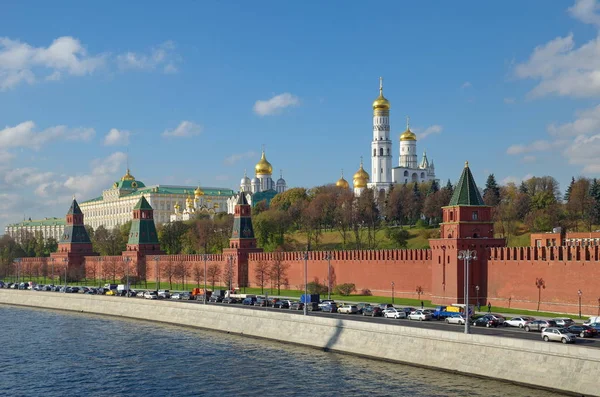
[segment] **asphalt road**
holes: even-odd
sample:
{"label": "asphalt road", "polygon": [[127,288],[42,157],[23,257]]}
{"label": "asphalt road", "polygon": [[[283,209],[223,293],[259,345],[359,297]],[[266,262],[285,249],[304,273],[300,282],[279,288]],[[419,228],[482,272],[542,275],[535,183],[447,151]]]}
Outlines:
{"label": "asphalt road", "polygon": [[[410,327],[440,330],[450,332],[464,332],[464,326],[451,324],[447,324],[443,321],[432,320],[430,321],[417,321],[413,320],[363,316],[356,314],[347,314],[331,313],[316,311],[309,311],[308,316],[314,316],[332,318],[342,318],[345,320],[369,322],[387,324]],[[535,331],[527,332],[522,329],[514,327],[508,327],[500,326],[496,328],[477,327],[471,326],[470,329],[472,334],[495,336],[541,341],[541,333]],[[298,310],[280,309],[269,307],[248,306],[239,304],[232,304],[231,306],[248,310],[257,310],[289,313],[297,315],[303,315],[303,310]],[[580,346],[595,348],[600,348],[600,337],[590,338],[582,338],[578,337],[576,344]],[[202,302],[192,301],[181,301],[182,303],[199,304],[203,304]],[[207,303],[210,305],[216,305],[229,306],[229,304],[215,303]],[[548,342],[551,343],[559,343],[557,342]]]}

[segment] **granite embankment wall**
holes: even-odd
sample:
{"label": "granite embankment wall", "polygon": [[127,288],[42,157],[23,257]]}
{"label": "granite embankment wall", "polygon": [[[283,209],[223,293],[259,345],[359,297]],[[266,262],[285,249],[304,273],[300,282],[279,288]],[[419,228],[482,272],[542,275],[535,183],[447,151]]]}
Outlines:
{"label": "granite embankment wall", "polygon": [[26,291],[0,290],[0,304],[7,304],[91,313],[169,323],[203,328],[281,341],[282,334],[289,342],[311,347],[447,370],[564,391],[577,395],[600,395],[597,377],[600,372],[600,349],[508,338],[475,335],[348,320],[340,318],[329,318],[268,311],[249,310],[235,307],[163,301],[153,301],[78,294],[57,294]]}

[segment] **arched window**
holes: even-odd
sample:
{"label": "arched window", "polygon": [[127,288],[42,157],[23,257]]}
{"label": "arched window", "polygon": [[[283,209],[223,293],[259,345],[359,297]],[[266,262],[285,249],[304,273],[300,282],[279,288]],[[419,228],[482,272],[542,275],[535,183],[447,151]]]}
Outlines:
{"label": "arched window", "polygon": [[421,174],[421,179],[424,179],[425,178],[425,174],[423,171]]}
{"label": "arched window", "polygon": [[384,152],[384,149],[382,148],[380,148],[380,156],[383,156]]}
{"label": "arched window", "polygon": [[376,150],[374,147],[373,152],[373,156],[376,156]]}
{"label": "arched window", "polygon": [[407,177],[408,177],[409,173],[406,169],[404,172],[404,176]]}

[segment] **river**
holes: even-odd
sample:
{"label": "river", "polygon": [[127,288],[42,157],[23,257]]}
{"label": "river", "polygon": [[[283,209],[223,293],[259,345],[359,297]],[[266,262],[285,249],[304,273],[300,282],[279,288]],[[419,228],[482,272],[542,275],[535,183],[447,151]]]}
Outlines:
{"label": "river", "polygon": [[148,322],[84,314],[4,306],[0,305],[1,330],[0,335],[0,395],[52,397],[70,395],[101,396],[381,396],[556,396],[558,394],[504,383],[384,362],[210,331]]}

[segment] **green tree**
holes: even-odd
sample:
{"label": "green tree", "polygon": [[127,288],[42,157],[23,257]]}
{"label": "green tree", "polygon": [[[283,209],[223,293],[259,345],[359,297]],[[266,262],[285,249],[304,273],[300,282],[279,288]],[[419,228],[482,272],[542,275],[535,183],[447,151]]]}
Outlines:
{"label": "green tree", "polygon": [[385,230],[387,237],[395,243],[396,248],[400,248],[404,249],[407,248],[408,240],[410,236],[409,232],[401,227],[387,227]]}
{"label": "green tree", "polygon": [[566,190],[564,197],[564,201],[567,202],[568,202],[570,198],[571,192],[576,181],[575,180],[574,176],[573,175],[570,183]]}
{"label": "green tree", "polygon": [[493,173],[488,176],[487,179],[483,197],[485,204],[494,207],[498,205],[500,201],[500,189],[496,181]]}

